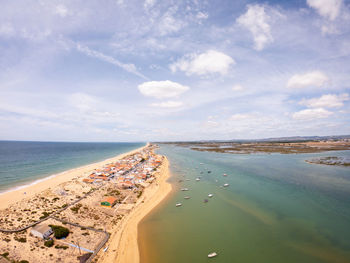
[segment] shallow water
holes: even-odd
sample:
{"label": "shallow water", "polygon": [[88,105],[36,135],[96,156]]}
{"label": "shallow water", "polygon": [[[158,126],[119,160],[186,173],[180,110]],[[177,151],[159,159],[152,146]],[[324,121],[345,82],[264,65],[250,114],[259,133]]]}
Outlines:
{"label": "shallow water", "polygon": [[[181,147],[162,145],[158,152],[167,156],[171,164],[172,177],[171,181],[175,187],[175,192],[164,202],[141,222],[139,229],[139,240],[142,263],[179,262],[350,262],[350,168],[307,164],[305,159],[321,156],[350,156],[350,151],[291,155],[271,154],[242,155],[200,152]],[[219,254],[216,258],[208,259],[207,254],[214,251]],[[191,191],[185,192],[179,190],[185,186]],[[177,202],[183,203],[182,207],[174,207]],[[229,182],[229,188],[219,187]],[[199,182],[194,181],[197,176],[202,176]],[[190,200],[184,200],[183,196],[191,196]],[[207,198],[209,193],[213,194],[213,198]],[[209,203],[204,203],[203,199],[208,199]],[[228,176],[224,177],[225,172]]]}
{"label": "shallow water", "polygon": [[24,185],[32,182],[66,170],[74,168],[91,163],[100,161],[138,148],[144,145],[144,143],[79,143],[57,142],[32,142],[10,141],[0,141],[0,193],[18,186]]}

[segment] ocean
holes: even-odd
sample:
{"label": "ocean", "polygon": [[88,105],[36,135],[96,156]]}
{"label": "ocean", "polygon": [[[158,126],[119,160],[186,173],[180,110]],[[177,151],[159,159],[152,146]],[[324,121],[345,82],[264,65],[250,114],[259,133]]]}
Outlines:
{"label": "ocean", "polygon": [[35,142],[13,141],[0,141],[0,193],[24,186],[37,181],[73,168],[104,160],[129,151],[136,149],[145,145],[145,143],[103,143],[59,142]]}
{"label": "ocean", "polygon": [[[209,262],[226,263],[237,262],[241,263],[306,262],[314,263],[327,262],[350,262],[350,168],[305,163],[306,159],[324,156],[337,156],[350,157],[350,151],[303,154],[240,154],[228,154],[193,151],[187,148],[161,144],[158,152],[168,157],[172,174],[170,181],[174,187],[173,193],[144,219],[139,226],[139,239],[141,263]],[[213,251],[219,255],[210,259],[206,256]],[[182,202],[182,207],[174,207],[177,202]],[[190,200],[185,200],[183,196],[190,196]],[[194,179],[201,175],[200,182]],[[190,191],[181,191],[185,186]],[[221,187],[227,183],[229,187]],[[211,199],[208,194],[214,194]],[[209,199],[206,204],[203,199]]]}

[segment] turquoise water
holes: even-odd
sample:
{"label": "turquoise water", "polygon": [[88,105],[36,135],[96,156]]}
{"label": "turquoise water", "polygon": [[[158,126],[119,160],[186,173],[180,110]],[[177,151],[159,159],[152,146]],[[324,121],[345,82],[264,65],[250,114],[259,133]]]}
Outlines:
{"label": "turquoise water", "polygon": [[106,159],[138,148],[146,144],[144,143],[79,143],[57,142],[30,142],[8,141],[0,141],[0,193],[15,187],[21,186],[63,171]]}
{"label": "turquoise water", "polygon": [[[172,177],[170,181],[175,187],[174,193],[142,221],[139,227],[139,240],[142,263],[179,262],[320,262],[350,262],[350,168],[308,164],[303,160],[319,156],[350,156],[350,151],[309,154],[284,155],[278,154],[239,155],[193,151],[186,148],[165,145],[161,145],[159,152],[167,156],[171,164]],[[218,254],[217,258],[208,259],[207,255],[215,250]],[[185,192],[179,190],[185,186],[191,191]],[[196,176],[202,176],[201,181],[195,182]],[[182,207],[174,207],[177,202],[183,203]],[[230,183],[228,188],[221,187],[225,183]],[[189,200],[182,199],[186,195],[191,196]],[[209,193],[213,194],[213,198],[207,198]],[[209,199],[209,203],[204,203],[203,199]],[[183,180],[188,177],[190,181]],[[228,176],[224,177],[225,172]]]}

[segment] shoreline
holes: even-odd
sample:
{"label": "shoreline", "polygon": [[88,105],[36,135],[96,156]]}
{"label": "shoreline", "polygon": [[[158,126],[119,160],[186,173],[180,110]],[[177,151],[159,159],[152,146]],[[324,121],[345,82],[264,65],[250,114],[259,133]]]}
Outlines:
{"label": "shoreline", "polygon": [[19,186],[9,189],[4,192],[0,193],[0,210],[5,209],[10,205],[27,198],[33,197],[34,195],[56,186],[60,184],[71,180],[76,178],[80,178],[85,176],[85,174],[94,169],[101,167],[106,164],[123,158],[127,156],[142,150],[150,144],[146,143],[145,145],[141,147],[122,154],[100,161],[71,169],[36,180],[25,185]]}
{"label": "shoreline", "polygon": [[139,239],[138,232],[139,223],[152,211],[161,204],[172,191],[173,189],[172,185],[167,181],[170,176],[169,161],[165,156],[157,179],[155,183],[148,187],[144,194],[130,214],[126,216],[116,230],[112,232],[110,239],[107,245],[108,249],[107,253],[102,254],[103,252],[100,253],[101,258],[99,258],[98,262],[106,263],[113,262],[117,262],[140,263]]}

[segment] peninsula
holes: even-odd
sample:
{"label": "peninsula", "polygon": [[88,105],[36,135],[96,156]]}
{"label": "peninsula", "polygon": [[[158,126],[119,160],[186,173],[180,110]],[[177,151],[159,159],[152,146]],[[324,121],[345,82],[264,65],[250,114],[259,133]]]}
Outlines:
{"label": "peninsula", "polygon": [[1,251],[0,259],[11,262],[112,262],[116,260],[120,262],[138,262],[137,231],[138,222],[171,191],[171,186],[166,181],[169,175],[168,170],[168,162],[166,157],[154,153],[155,145],[147,144],[146,146],[128,153],[97,163],[74,169],[42,182],[19,190],[0,194],[0,245]]}

